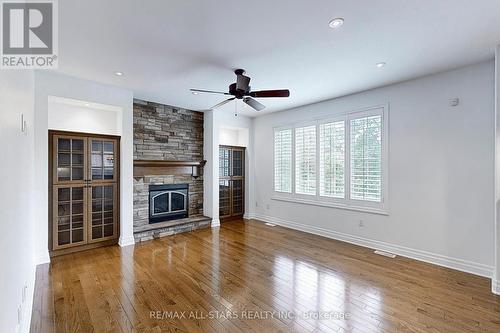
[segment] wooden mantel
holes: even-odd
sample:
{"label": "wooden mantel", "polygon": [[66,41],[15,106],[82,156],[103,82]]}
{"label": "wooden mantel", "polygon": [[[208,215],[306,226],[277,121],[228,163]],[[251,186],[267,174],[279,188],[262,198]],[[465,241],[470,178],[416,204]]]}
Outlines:
{"label": "wooden mantel", "polygon": [[176,161],[154,160],[134,160],[134,177],[142,177],[146,175],[182,175],[189,174],[196,178],[201,174],[201,170],[206,163],[206,160],[198,161]]}

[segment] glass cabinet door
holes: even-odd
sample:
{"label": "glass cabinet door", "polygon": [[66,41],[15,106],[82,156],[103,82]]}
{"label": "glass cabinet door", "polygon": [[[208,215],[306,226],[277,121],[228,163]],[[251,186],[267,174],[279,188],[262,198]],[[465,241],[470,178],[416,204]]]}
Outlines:
{"label": "glass cabinet door", "polygon": [[59,184],[63,183],[78,182],[83,182],[85,179],[86,161],[85,156],[86,146],[86,142],[85,138],[60,136],[55,136],[54,141],[54,182]]}
{"label": "glass cabinet door", "polygon": [[219,176],[222,177],[227,177],[231,176],[230,168],[231,150],[226,148],[220,148],[219,153]]}
{"label": "glass cabinet door", "polygon": [[243,180],[239,179],[237,180],[232,180],[232,214],[235,215],[240,215],[244,213],[244,193]]}
{"label": "glass cabinet door", "polygon": [[90,173],[91,173],[89,178],[94,182],[112,182],[116,181],[116,169],[115,165],[116,155],[116,140],[111,140],[95,138],[91,138],[89,144],[90,148],[91,164]]}
{"label": "glass cabinet door", "polygon": [[222,217],[226,217],[231,215],[231,208],[230,203],[231,205],[230,190],[230,180],[219,180],[219,216]]}
{"label": "glass cabinet door", "polygon": [[52,179],[51,185],[53,194],[50,213],[52,224],[52,250],[58,250],[117,238],[118,232],[119,202],[118,204],[119,190],[118,180],[119,176],[119,137],[94,136],[77,133],[57,132],[50,135]]}
{"label": "glass cabinet door", "polygon": [[241,176],[241,178],[244,174],[243,162],[244,158],[244,150],[235,149],[231,152],[233,153],[232,164],[232,176]]}
{"label": "glass cabinet door", "polygon": [[115,238],[117,233],[117,225],[116,220],[117,214],[116,187],[113,183],[109,185],[92,185],[89,189],[89,218],[91,224],[89,230],[89,243],[108,239]]}
{"label": "glass cabinet door", "polygon": [[53,231],[53,244],[55,249],[58,249],[86,243],[86,200],[86,189],[85,185],[78,185],[70,186],[60,185],[54,187],[53,194],[53,222],[54,226]]}
{"label": "glass cabinet door", "polygon": [[244,198],[245,156],[245,148],[226,146],[219,146],[219,216],[222,218],[227,218],[235,216],[239,216],[244,214]]}

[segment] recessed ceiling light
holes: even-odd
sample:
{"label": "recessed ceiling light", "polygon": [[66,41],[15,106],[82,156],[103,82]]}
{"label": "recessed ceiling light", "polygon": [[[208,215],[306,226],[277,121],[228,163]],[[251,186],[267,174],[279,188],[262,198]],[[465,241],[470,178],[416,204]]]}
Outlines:
{"label": "recessed ceiling light", "polygon": [[123,74],[123,72],[117,71],[116,71],[113,73],[117,76],[122,76]]}
{"label": "recessed ceiling light", "polygon": [[90,103],[85,103],[86,108],[87,107],[90,107]]}
{"label": "recessed ceiling light", "polygon": [[380,63],[376,63],[376,67],[378,68],[382,68],[387,64],[384,62],[378,62]]}
{"label": "recessed ceiling light", "polygon": [[200,93],[195,91],[194,91],[190,92],[194,95],[198,95]]}
{"label": "recessed ceiling light", "polygon": [[339,28],[340,27],[344,24],[344,19],[342,18],[333,18],[329,23],[330,28],[335,29]]}

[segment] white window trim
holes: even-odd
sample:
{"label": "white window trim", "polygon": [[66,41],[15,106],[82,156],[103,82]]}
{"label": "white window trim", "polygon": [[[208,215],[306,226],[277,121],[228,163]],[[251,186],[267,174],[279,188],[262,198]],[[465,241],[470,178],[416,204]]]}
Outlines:
{"label": "white window trim", "polygon": [[[287,126],[273,127],[273,176],[272,189],[273,193],[272,200],[298,203],[349,210],[385,215],[389,215],[389,104],[385,104],[346,112],[327,117],[317,118],[311,121],[298,122]],[[381,202],[373,202],[360,200],[350,199],[350,120],[364,117],[373,115],[382,115],[382,177]],[[319,170],[320,166],[319,135],[319,124],[334,122],[343,120],[345,125],[345,161],[344,198],[336,198],[320,196],[320,177]],[[313,123],[316,127],[316,195],[295,194],[295,128],[300,127],[309,126]],[[292,176],[291,193],[279,192],[275,191],[274,147],[274,131],[292,128]]]}

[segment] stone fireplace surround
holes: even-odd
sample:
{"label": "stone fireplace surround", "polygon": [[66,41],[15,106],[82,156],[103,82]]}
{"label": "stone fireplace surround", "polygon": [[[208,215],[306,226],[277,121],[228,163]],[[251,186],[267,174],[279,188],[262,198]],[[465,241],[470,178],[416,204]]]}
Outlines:
{"label": "stone fireplace surround", "polygon": [[[158,170],[149,174],[147,170],[139,174],[134,173],[134,237],[136,242],[148,240],[155,238],[198,229],[210,226],[211,219],[203,216],[203,176],[193,177],[190,172],[170,174],[158,174]],[[187,161],[198,162],[203,160],[203,113],[134,99],[134,161],[156,160],[161,161]],[[185,219],[174,220],[149,224],[149,185],[155,185],[172,184],[189,184],[189,217]]]}

